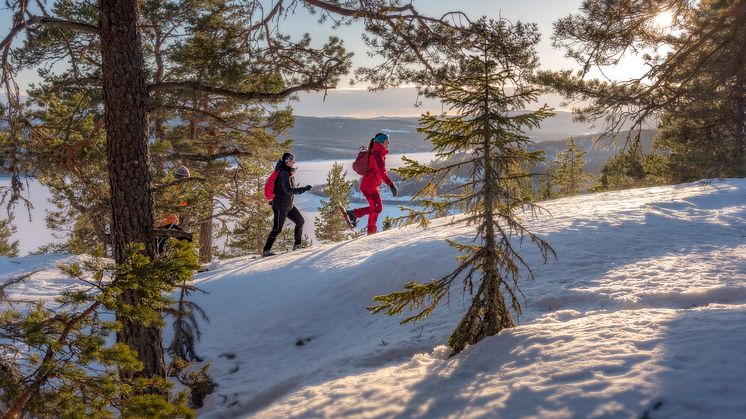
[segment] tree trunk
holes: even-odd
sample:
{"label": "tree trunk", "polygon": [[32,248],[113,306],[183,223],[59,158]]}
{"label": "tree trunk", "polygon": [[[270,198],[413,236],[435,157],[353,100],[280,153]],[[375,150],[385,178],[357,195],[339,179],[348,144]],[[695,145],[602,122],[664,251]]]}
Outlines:
{"label": "tree trunk", "polygon": [[[149,165],[147,135],[147,110],[148,94],[145,77],[141,38],[138,26],[139,12],[137,0],[100,0],[100,20],[103,86],[107,140],[107,151],[112,213],[111,242],[115,261],[120,264],[126,260],[128,245],[139,242],[145,244],[147,253],[151,258],[155,253],[154,242],[147,237],[154,224],[153,202]],[[117,316],[122,323],[122,330],[117,333],[117,341],[126,343],[137,352],[145,368],[138,375],[149,377],[157,375],[165,376],[165,364],[162,344],[161,330],[155,326],[148,326]],[[122,298],[126,302],[136,307],[142,298],[135,290],[126,290]],[[122,371],[124,375],[131,376],[130,372]]]}
{"label": "tree trunk", "polygon": [[[746,43],[740,48],[740,52],[736,58],[738,72],[736,78],[734,92],[735,99],[734,116],[735,127],[734,132],[736,147],[736,174],[742,176],[746,173],[746,77],[746,50]],[[746,22],[746,1],[742,1],[733,8],[738,17],[736,23],[740,28],[740,39],[743,41],[746,37],[746,29],[744,29]]]}
{"label": "tree trunk", "polygon": [[[154,83],[159,83],[163,81],[163,77],[165,73],[165,68],[163,60],[162,41],[161,33],[156,32],[156,38],[154,48],[154,52],[156,64],[156,70],[154,78]],[[154,129],[155,127],[155,138],[156,142],[164,141],[165,133],[165,122],[161,109],[155,113]],[[165,170],[163,159],[156,159],[156,173],[161,173]],[[161,92],[155,92],[153,96],[156,102],[160,105],[160,100]]]}
{"label": "tree trunk", "polygon": [[744,103],[746,101],[744,87],[741,85],[736,88],[735,124],[735,133],[737,156],[736,163],[738,167],[736,171],[739,175],[744,175],[746,172],[746,135],[745,131],[746,121],[746,107]]}
{"label": "tree trunk", "polygon": [[213,235],[213,222],[212,218],[213,214],[213,198],[212,195],[209,199],[209,208],[205,218],[207,220],[200,222],[199,241],[199,263],[206,263],[212,261],[212,249],[213,243],[212,239]]}

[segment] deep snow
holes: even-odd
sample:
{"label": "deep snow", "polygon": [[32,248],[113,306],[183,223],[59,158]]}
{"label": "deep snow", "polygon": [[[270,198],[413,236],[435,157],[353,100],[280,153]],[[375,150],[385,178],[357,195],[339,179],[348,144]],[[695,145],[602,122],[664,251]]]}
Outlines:
{"label": "deep snow", "polygon": [[[445,341],[469,303],[458,283],[452,290],[448,304],[442,305],[426,320],[412,326],[399,326],[400,318],[369,314],[364,307],[372,304],[372,296],[397,290],[409,280],[427,281],[448,273],[455,265],[455,253],[443,239],[470,240],[474,230],[453,218],[436,220],[430,228],[405,227],[342,243],[320,246],[266,259],[238,258],[213,264],[212,270],[195,276],[197,285],[208,293],[194,296],[210,317],[197,352],[211,364],[210,371],[219,386],[199,412],[200,417],[220,418],[253,417],[645,417],[657,418],[743,417],[746,406],[746,283],[746,179],[732,179],[704,185],[698,183],[586,195],[541,203],[551,213],[528,223],[530,229],[549,241],[559,256],[544,266],[534,248],[521,247],[535,271],[536,281],[522,283],[525,310],[517,327],[488,338],[449,360]],[[51,266],[59,256],[0,259],[2,276]],[[30,297],[47,295],[70,283],[49,268],[40,274],[44,282],[30,282],[22,292]]]}

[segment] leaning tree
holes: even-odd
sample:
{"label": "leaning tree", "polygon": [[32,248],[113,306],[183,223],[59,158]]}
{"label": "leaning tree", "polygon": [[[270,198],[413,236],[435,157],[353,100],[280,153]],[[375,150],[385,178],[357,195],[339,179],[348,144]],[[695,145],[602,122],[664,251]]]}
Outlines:
{"label": "leaning tree", "polygon": [[[24,140],[35,127],[24,118],[22,103],[15,77],[33,55],[35,46],[52,35],[60,39],[53,54],[39,54],[33,66],[42,68],[45,78],[53,77],[56,63],[62,61],[71,69],[61,80],[66,87],[94,86],[99,90],[102,103],[108,177],[110,223],[108,237],[116,263],[123,263],[131,243],[142,243],[148,256],[153,257],[156,251],[152,238],[154,206],[149,140],[148,110],[168,102],[168,96],[208,95],[249,103],[270,102],[286,98],[300,91],[315,91],[333,88],[350,67],[350,57],[339,39],[332,37],[323,45],[315,47],[308,35],[295,39],[287,33],[287,16],[303,10],[334,27],[359,22],[363,28],[363,39],[370,53],[380,59],[370,67],[357,69],[356,79],[377,88],[383,88],[411,80],[417,67],[432,72],[450,46],[450,38],[467,19],[462,13],[450,13],[437,17],[422,16],[413,6],[402,1],[366,0],[275,0],[268,3],[255,0],[236,1],[244,20],[241,47],[256,72],[277,76],[279,82],[239,85],[212,84],[213,80],[199,79],[190,74],[171,78],[166,75],[167,68],[155,53],[153,63],[146,60],[143,44],[144,32],[150,31],[153,50],[163,51],[165,40],[185,29],[177,10],[187,10],[201,1],[173,2],[176,6],[162,13],[173,22],[157,29],[142,23],[141,8],[151,7],[154,2],[132,0],[114,1],[61,0],[48,9],[43,1],[19,1],[9,3],[14,15],[11,26],[1,44],[3,69],[1,79],[7,98],[2,117],[8,121],[9,143],[13,152],[10,168],[14,174],[13,198],[19,199],[22,185],[17,174],[26,169],[22,163]],[[144,365],[143,376],[164,375],[164,362],[160,328],[155,325],[146,325],[121,317],[122,327],[117,339],[136,349]],[[123,298],[136,308],[140,297],[137,290],[128,290]],[[164,128],[168,114],[157,114],[155,120],[155,133]],[[209,110],[194,106],[186,111],[209,115]],[[24,55],[13,54],[18,48],[24,48]],[[71,10],[79,11],[76,18],[71,18]],[[171,104],[183,107],[184,100]],[[20,47],[22,33],[27,36]]]}

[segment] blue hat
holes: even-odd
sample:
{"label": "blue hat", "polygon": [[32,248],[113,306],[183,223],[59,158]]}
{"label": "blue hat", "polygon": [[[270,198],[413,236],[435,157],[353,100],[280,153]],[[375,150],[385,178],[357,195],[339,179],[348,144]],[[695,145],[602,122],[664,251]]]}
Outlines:
{"label": "blue hat", "polygon": [[383,144],[385,141],[389,140],[389,136],[385,133],[380,132],[375,135],[374,140],[376,143]]}

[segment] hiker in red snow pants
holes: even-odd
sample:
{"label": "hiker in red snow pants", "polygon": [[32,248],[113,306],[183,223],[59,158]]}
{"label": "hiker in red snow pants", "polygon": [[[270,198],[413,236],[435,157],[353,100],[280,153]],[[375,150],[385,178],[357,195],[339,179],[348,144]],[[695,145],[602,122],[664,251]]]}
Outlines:
{"label": "hiker in red snow pants", "polygon": [[398,191],[396,186],[386,174],[385,159],[388,152],[389,138],[387,134],[383,133],[378,133],[371,140],[369,146],[369,151],[368,172],[363,176],[360,187],[360,191],[364,195],[368,202],[369,206],[346,211],[348,218],[353,225],[357,225],[357,218],[368,216],[367,229],[368,236],[377,232],[377,219],[382,210],[382,203],[379,190],[381,183],[385,181],[391,190],[393,196],[397,196]]}

